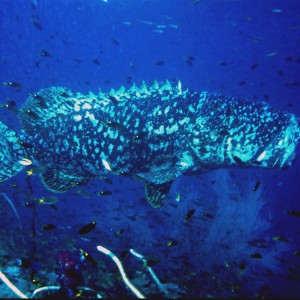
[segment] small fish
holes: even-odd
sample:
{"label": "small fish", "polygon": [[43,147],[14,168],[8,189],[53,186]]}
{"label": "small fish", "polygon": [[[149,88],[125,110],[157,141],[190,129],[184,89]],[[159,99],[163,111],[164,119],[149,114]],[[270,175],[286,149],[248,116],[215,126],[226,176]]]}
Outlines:
{"label": "small fish", "polygon": [[23,203],[25,207],[29,208],[33,208],[34,206],[35,205],[31,202],[25,202]]}
{"label": "small fish", "polygon": [[293,62],[294,60],[295,59],[291,56],[286,56],[285,59],[286,62]]}
{"label": "small fish", "polygon": [[119,46],[119,41],[115,39],[111,39],[111,41],[114,45]]}
{"label": "small fish", "polygon": [[289,243],[289,241],[287,240],[288,239],[283,236],[273,236],[272,240],[273,238],[273,241],[280,241]]}
{"label": "small fish", "polygon": [[42,228],[43,230],[47,231],[55,229],[56,227],[54,224],[50,223],[43,225]]}
{"label": "small fish", "polygon": [[15,189],[19,190],[22,188],[20,186],[14,183],[10,185],[11,187]]}
{"label": "small fish", "polygon": [[19,162],[21,165],[28,166],[32,164],[32,161],[30,159],[24,158],[20,160],[19,161]]}
{"label": "small fish", "polygon": [[205,212],[203,212],[202,215],[203,216],[210,219],[214,219],[214,216],[212,214]]}
{"label": "small fish", "polygon": [[163,33],[164,31],[159,29],[157,30],[153,30],[153,32],[159,33]]}
{"label": "small fish", "polygon": [[96,59],[92,59],[92,62],[95,64],[100,66],[101,65],[100,61]]}
{"label": "small fish", "polygon": [[29,109],[24,112],[30,117],[36,120],[40,117],[36,114],[36,113],[31,110],[29,110]]}
{"label": "small fish", "polygon": [[73,58],[73,61],[78,64],[81,63],[81,59],[75,58]]}
{"label": "small fish", "polygon": [[132,221],[136,221],[137,219],[137,214],[136,214],[132,216],[127,216],[129,220],[130,219]]}
{"label": "small fish", "polygon": [[221,66],[227,66],[229,64],[227,62],[223,61],[222,61],[218,64]]}
{"label": "small fish", "polygon": [[38,20],[38,16],[32,15],[31,18],[32,22],[36,29],[40,30],[41,32],[42,28],[42,27]]}
{"label": "small fish", "polygon": [[57,211],[58,209],[56,205],[55,207],[55,205],[51,203],[50,205],[49,203],[49,207],[52,208],[52,209]]}
{"label": "small fish", "polygon": [[109,178],[105,176],[102,176],[98,178],[100,179],[111,185],[112,183],[113,185],[113,181]]}
{"label": "small fish", "polygon": [[27,149],[32,148],[33,148],[33,145],[30,143],[25,142],[21,141],[18,141],[18,144]]}
{"label": "small fish", "polygon": [[300,217],[300,211],[290,210],[288,210],[287,213],[288,214],[295,217]]}
{"label": "small fish", "polygon": [[114,96],[110,95],[108,96],[109,100],[110,100],[114,103],[113,104],[117,105],[118,103],[118,99]]}
{"label": "small fish", "polygon": [[246,83],[246,81],[242,80],[240,82],[239,80],[239,85],[245,85]]}
{"label": "small fish", "polygon": [[143,261],[143,267],[153,267],[160,263],[160,260],[156,257],[152,258],[150,258],[146,260]]}
{"label": "small fish", "polygon": [[178,192],[175,200],[178,202],[180,201],[181,197],[180,193]]}
{"label": "small fish", "polygon": [[174,240],[172,240],[168,242],[167,245],[169,247],[177,246],[179,244],[178,241]]}
{"label": "small fish", "polygon": [[92,195],[89,193],[83,190],[78,190],[74,193],[77,195],[81,195],[85,197],[86,198],[90,198]]}
{"label": "small fish", "polygon": [[[129,65],[129,68],[133,70],[134,72],[136,69],[135,65],[131,62]],[[129,76],[126,78],[127,80],[128,83],[128,79],[130,81],[133,79]]]}
{"label": "small fish", "polygon": [[300,251],[298,250],[297,250],[293,252],[293,255],[300,256]]}
{"label": "small fish", "polygon": [[257,191],[259,187],[261,182],[259,181],[261,180],[258,180],[255,185],[253,189],[253,192],[256,192]]}
{"label": "small fish", "polygon": [[51,56],[49,52],[46,50],[41,50],[40,55],[43,57],[50,57]]}
{"label": "small fish", "polygon": [[66,92],[61,92],[60,95],[65,98],[69,98],[71,96]]}
{"label": "small fish", "polygon": [[124,250],[120,255],[119,258],[122,262],[127,255],[129,251],[128,250]]}
{"label": "small fish", "polygon": [[127,230],[123,228],[122,230],[122,228],[120,229],[116,231],[115,230],[115,235],[118,236],[125,232]]}
{"label": "small fish", "polygon": [[237,164],[242,165],[244,165],[244,162],[238,157],[234,155],[233,154],[233,158]]}
{"label": "small fish", "polygon": [[2,86],[6,86],[14,88],[19,91],[20,90],[22,89],[22,85],[20,83],[11,81],[5,81],[1,83],[4,85]]}
{"label": "small fish", "polygon": [[155,63],[157,66],[161,66],[165,64],[166,63],[162,60],[160,60]]}
{"label": "small fish", "polygon": [[126,127],[122,124],[117,122],[109,121],[106,122],[102,121],[102,124],[109,127],[113,128],[119,131],[122,131],[126,129]]}
{"label": "small fish", "polygon": [[192,65],[195,59],[193,56],[188,56],[187,58],[186,56],[185,62],[190,65]]}
{"label": "small fish", "polygon": [[97,267],[97,263],[91,256],[91,255],[82,249],[79,249],[82,259],[82,260],[86,259],[93,267]]}
{"label": "small fish", "polygon": [[277,53],[275,52],[269,52],[271,53],[267,53],[267,55],[268,57],[277,56]]}
{"label": "small fish", "polygon": [[78,232],[80,234],[86,234],[93,230],[94,229],[96,225],[96,221],[92,221],[92,222],[82,227]]}
{"label": "small fish", "polygon": [[36,103],[42,108],[48,108],[48,105],[46,103],[44,98],[38,94],[35,93],[30,95],[37,100]]}
{"label": "small fish", "polygon": [[268,242],[266,240],[262,239],[255,239],[247,241],[248,244],[255,247],[262,248],[267,248],[268,246]]}
{"label": "small fish", "polygon": [[178,28],[178,25],[176,24],[169,24],[169,27],[176,29]]}
{"label": "small fish", "polygon": [[47,197],[43,197],[39,198],[38,203],[41,204],[54,204],[58,202],[59,200],[60,199],[54,196],[49,196]]}
{"label": "small fish", "polygon": [[258,65],[259,64],[255,63],[251,66],[251,70],[254,70]]}
{"label": "small fish", "polygon": [[24,257],[22,258],[17,258],[16,261],[17,265],[20,267],[28,268],[32,266],[32,260],[28,257]]}
{"label": "small fish", "polygon": [[285,85],[288,86],[292,87],[296,87],[300,86],[300,82],[295,81],[291,81],[289,82],[285,82]]}
{"label": "small fish", "polygon": [[136,134],[132,140],[130,141],[134,142],[144,137],[149,133],[147,132],[143,132]]}
{"label": "small fish", "polygon": [[282,9],[272,9],[272,12],[277,13],[282,13]]}
{"label": "small fish", "polygon": [[101,196],[99,195],[105,196],[113,194],[111,193],[113,192],[106,190],[104,190],[97,193],[97,195],[98,195]]}
{"label": "small fish", "polygon": [[[132,84],[132,77],[131,76],[127,76],[126,78],[126,82],[129,84]],[[134,69],[132,70],[135,70],[135,68],[133,64]]]}
{"label": "small fish", "polygon": [[149,21],[140,21],[143,23],[147,25],[154,25],[153,22]]}
{"label": "small fish", "polygon": [[184,219],[184,222],[187,222],[194,214],[196,210],[194,209],[190,209],[192,210],[189,210]]}
{"label": "small fish", "polygon": [[251,256],[251,258],[260,259],[262,258],[262,255],[258,253],[252,253]]}
{"label": "small fish", "polygon": [[4,104],[0,104],[0,107],[3,107],[14,113],[17,113],[18,111],[15,101],[11,100],[9,100]]}

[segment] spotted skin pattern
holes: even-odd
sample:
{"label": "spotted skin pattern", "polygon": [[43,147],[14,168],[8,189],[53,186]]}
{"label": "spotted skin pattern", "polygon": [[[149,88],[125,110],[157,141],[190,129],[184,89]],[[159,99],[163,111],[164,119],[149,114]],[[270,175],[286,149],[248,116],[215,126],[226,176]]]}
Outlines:
{"label": "spotted skin pattern", "polygon": [[147,85],[144,81],[140,87],[134,85],[127,91],[124,87],[105,93],[83,95],[61,87],[52,87],[31,95],[21,108],[19,118],[25,133],[22,138],[33,145],[33,149],[27,149],[25,154],[36,164],[45,166],[47,170],[40,177],[47,188],[55,192],[63,192],[73,187],[82,180],[89,180],[110,174],[122,175],[132,177],[145,183],[146,196],[152,207],[160,207],[170,188],[172,182],[179,174],[196,174],[222,167],[237,166],[252,166],[268,168],[282,168],[290,165],[295,155],[295,148],[299,139],[299,125],[294,115],[280,111],[265,104],[253,102],[240,98],[227,97],[218,94],[203,92],[193,92],[183,89],[180,82],[173,85],[168,81],[162,84],[155,81],[152,85]]}

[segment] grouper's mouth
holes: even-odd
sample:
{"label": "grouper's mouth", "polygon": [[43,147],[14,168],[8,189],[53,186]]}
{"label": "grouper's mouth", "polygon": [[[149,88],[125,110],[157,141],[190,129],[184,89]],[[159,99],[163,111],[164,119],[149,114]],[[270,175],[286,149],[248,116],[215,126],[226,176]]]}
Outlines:
{"label": "grouper's mouth", "polygon": [[256,156],[256,160],[262,167],[271,168],[283,168],[291,166],[295,160],[296,155],[295,153],[295,149],[298,143],[300,136],[300,129],[299,122],[292,114],[289,121],[289,122],[280,132],[264,150]]}

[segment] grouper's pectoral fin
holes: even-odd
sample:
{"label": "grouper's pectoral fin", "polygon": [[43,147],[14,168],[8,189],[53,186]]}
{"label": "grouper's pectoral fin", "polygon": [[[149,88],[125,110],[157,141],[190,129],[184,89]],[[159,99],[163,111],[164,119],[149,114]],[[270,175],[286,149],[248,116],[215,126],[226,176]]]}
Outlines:
{"label": "grouper's pectoral fin", "polygon": [[53,169],[49,169],[44,172],[44,173],[40,175],[42,181],[44,185],[48,190],[58,193],[66,192],[67,191],[78,185],[78,183],[82,182],[83,181],[83,177],[78,176],[70,175],[58,170]]}
{"label": "grouper's pectoral fin", "polygon": [[168,168],[160,170],[153,171],[146,173],[139,173],[134,176],[136,179],[145,183],[145,194],[148,202],[152,207],[157,208],[162,207],[164,198],[167,196],[174,179],[181,174],[181,170],[178,168]]}
{"label": "grouper's pectoral fin", "polygon": [[168,193],[172,184],[173,180],[172,181],[166,182],[162,184],[154,184],[150,182],[146,182],[145,185],[145,194],[148,202],[152,207],[157,208],[161,207],[163,205],[163,201],[166,196]]}

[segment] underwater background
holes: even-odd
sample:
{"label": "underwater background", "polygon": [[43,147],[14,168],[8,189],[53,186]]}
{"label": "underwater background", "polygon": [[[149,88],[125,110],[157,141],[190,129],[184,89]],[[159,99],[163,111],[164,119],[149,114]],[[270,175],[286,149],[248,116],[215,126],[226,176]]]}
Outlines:
{"label": "underwater background", "polygon": [[[282,298],[300,298],[300,189],[299,160],[287,170],[223,169],[195,176],[181,176],[175,180],[164,206],[159,209],[152,208],[145,199],[143,184],[120,176],[111,176],[105,181],[95,180],[63,194],[54,194],[44,188],[38,175],[29,175],[24,171],[0,185],[0,270],[28,297],[37,287],[58,285],[59,268],[56,256],[62,251],[69,251],[79,256],[86,252],[86,260],[82,270],[84,285],[93,288],[104,297],[127,297],[133,295],[126,288],[114,263],[95,247],[102,245],[121,258],[128,277],[148,297],[162,294],[148,272],[147,266],[152,268],[167,290],[167,297],[193,297],[214,298],[237,297],[262,298],[274,296]],[[266,102],[280,109],[300,115],[300,2],[295,0],[59,0],[0,0],[0,81],[19,83],[16,87],[0,85],[1,104],[13,101],[18,108],[30,94],[51,86],[61,86],[83,93],[105,91],[137,83],[180,79],[183,86],[196,91],[204,90]],[[0,105],[0,120],[17,131],[21,130],[16,113]],[[0,298],[7,298],[15,295],[0,281]],[[96,221],[96,228],[85,234],[78,233],[83,226]],[[144,264],[129,252],[131,248],[144,255],[147,260]],[[3,194],[16,206],[21,223]],[[43,204],[39,199],[52,199],[54,203]]]}

